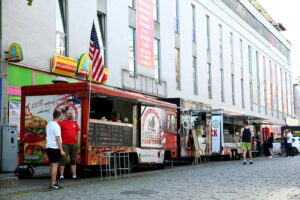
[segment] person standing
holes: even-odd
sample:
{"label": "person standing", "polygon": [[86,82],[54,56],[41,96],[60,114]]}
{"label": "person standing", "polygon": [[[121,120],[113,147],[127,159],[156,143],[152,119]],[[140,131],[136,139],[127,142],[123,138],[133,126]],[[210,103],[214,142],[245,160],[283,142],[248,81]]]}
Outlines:
{"label": "person standing", "polygon": [[72,110],[66,110],[65,114],[67,118],[59,123],[62,133],[62,137],[63,149],[66,153],[67,156],[65,157],[62,158],[59,165],[60,177],[59,179],[61,182],[64,181],[64,171],[67,157],[69,155],[70,159],[70,164],[72,176],[73,181],[74,180],[79,180],[79,179],[76,174],[76,164],[78,151],[80,143],[81,134],[80,133],[80,129],[76,121],[72,120],[74,119]]}
{"label": "person standing", "polygon": [[50,165],[50,173],[51,179],[49,189],[59,189],[64,187],[58,185],[56,181],[56,179],[58,168],[59,162],[62,156],[65,156],[65,152],[63,150],[62,146],[61,131],[60,127],[58,123],[60,119],[62,113],[58,111],[54,111],[53,114],[53,120],[48,123],[46,127],[46,151]]}
{"label": "person standing", "polygon": [[262,147],[260,135],[260,132],[257,132],[257,133],[254,140],[256,141],[257,148],[259,156],[262,156]]}
{"label": "person standing", "polygon": [[293,136],[290,129],[289,129],[287,133],[287,140],[288,152],[288,156],[294,156],[294,154],[292,146],[292,138]]}
{"label": "person standing", "polygon": [[243,152],[243,165],[246,165],[246,160],[247,152],[249,153],[250,163],[251,164],[253,164],[252,157],[251,146],[251,131],[250,129],[247,121],[245,121],[244,124],[244,128],[241,129],[240,140],[242,139],[241,144],[241,148]]}
{"label": "person standing", "polygon": [[272,150],[273,148],[274,134],[271,132],[270,136],[267,141],[267,146],[269,154],[269,158],[273,158],[273,151]]}
{"label": "person standing", "polygon": [[286,152],[285,156],[288,157],[289,153],[289,149],[287,141],[287,138],[288,130],[284,130],[283,136],[285,151]]}

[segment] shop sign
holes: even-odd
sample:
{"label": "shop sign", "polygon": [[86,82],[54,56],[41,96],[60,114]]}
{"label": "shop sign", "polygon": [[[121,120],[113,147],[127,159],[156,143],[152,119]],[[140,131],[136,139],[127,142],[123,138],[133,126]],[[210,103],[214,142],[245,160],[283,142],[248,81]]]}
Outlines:
{"label": "shop sign", "polygon": [[141,137],[141,146],[143,147],[158,148],[162,148],[165,146],[166,142],[166,135],[165,131],[166,127],[166,114],[165,110],[158,108],[150,107],[146,107],[142,106],[142,112]]}
{"label": "shop sign", "polygon": [[222,124],[221,117],[223,116],[219,115],[213,115],[212,118],[212,149],[212,153],[220,153],[221,149],[221,136],[220,138],[221,130],[221,122]]}
{"label": "shop sign", "polygon": [[[48,162],[45,150],[46,146],[46,126],[48,122],[52,120],[54,110],[61,111],[59,112],[65,113],[66,110],[70,110],[73,112],[74,120],[77,121],[79,126],[81,127],[81,102],[75,95],[67,94],[65,95],[56,95],[34,96],[27,96],[25,100],[24,138],[24,163],[39,163],[44,164]],[[65,118],[64,114],[61,119],[64,120]]]}
{"label": "shop sign", "polygon": [[22,49],[20,45],[16,43],[14,43],[10,45],[8,53],[8,62],[19,62],[23,60],[23,54]]}
{"label": "shop sign", "polygon": [[78,61],[77,68],[77,72],[79,75],[86,76],[88,75],[91,68],[91,64],[90,59],[88,54],[82,54]]}
{"label": "shop sign", "polygon": [[77,60],[72,58],[66,57],[59,55],[55,55],[51,60],[51,64],[52,72],[58,74],[67,76],[71,77],[75,76],[75,74],[77,67]]}

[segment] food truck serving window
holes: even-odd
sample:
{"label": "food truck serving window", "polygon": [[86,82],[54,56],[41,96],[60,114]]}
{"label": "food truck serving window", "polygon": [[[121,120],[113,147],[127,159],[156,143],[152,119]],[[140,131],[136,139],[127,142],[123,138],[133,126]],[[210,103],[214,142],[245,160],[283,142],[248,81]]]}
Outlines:
{"label": "food truck serving window", "polygon": [[176,119],[174,114],[168,114],[168,132],[171,133],[176,133]]}

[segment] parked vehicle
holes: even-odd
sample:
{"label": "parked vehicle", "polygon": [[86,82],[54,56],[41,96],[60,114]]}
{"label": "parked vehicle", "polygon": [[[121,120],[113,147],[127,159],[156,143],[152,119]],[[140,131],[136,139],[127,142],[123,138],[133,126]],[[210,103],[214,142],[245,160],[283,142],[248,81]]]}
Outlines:
{"label": "parked vehicle", "polygon": [[107,87],[85,82],[79,82],[79,83],[26,86],[22,87],[22,95],[19,156],[19,165],[46,165],[48,161],[45,150],[46,141],[45,138],[46,134],[45,129],[48,121],[52,120],[52,114],[54,110],[58,110],[63,113],[67,110],[73,110],[74,118],[78,123],[81,129],[81,139],[80,152],[78,155],[78,165],[85,167],[99,165],[105,165],[107,161],[104,156],[108,153],[123,152],[127,152],[129,155],[130,166],[137,166],[143,164],[150,164],[163,165],[166,159],[174,159],[178,157],[176,113],[178,107],[174,104],[160,101],[148,96]]}
{"label": "parked vehicle", "polygon": [[[275,141],[274,139],[273,146],[273,152],[274,154],[278,154],[282,153],[283,149],[284,151],[286,150],[281,147],[282,143],[283,143],[281,139],[276,139]],[[299,154],[300,150],[300,137],[293,137],[292,140],[292,147],[295,154],[295,155]]]}
{"label": "parked vehicle", "polygon": [[300,137],[293,137],[292,139],[293,143],[292,144],[293,150],[296,155],[299,154],[300,150]]}

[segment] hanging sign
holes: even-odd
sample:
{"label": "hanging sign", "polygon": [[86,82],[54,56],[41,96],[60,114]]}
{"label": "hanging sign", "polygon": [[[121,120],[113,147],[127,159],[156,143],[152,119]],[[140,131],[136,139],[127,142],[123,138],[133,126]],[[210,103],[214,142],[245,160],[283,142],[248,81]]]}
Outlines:
{"label": "hanging sign", "polygon": [[90,59],[88,54],[82,54],[78,61],[77,68],[77,72],[79,75],[86,76],[89,74],[89,71],[91,67],[91,64]]}
{"label": "hanging sign", "polygon": [[8,62],[19,62],[23,60],[23,54],[22,49],[20,45],[16,43],[14,43],[10,45],[8,53]]}
{"label": "hanging sign", "polygon": [[55,55],[51,60],[51,64],[52,72],[58,74],[73,77],[75,74],[77,67],[77,60],[72,58],[66,57],[59,55]]}

